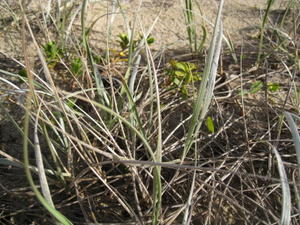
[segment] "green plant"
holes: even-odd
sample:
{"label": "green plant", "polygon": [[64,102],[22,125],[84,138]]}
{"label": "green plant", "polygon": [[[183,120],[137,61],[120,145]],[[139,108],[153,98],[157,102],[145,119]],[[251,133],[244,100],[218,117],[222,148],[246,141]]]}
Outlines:
{"label": "green plant", "polygon": [[214,121],[213,121],[212,117],[208,116],[205,123],[206,125],[206,126],[211,133],[214,133],[215,131]]}
{"label": "green plant", "polygon": [[42,46],[44,53],[46,57],[46,61],[48,64],[49,65],[53,67],[60,61],[60,58],[62,58],[64,54],[64,51],[59,47],[55,41],[51,41]]}
{"label": "green plant", "polygon": [[[285,110],[285,104],[289,112],[285,113],[297,152],[297,161],[300,162],[298,122],[299,106],[300,93],[297,84],[299,70],[285,57],[280,57],[291,78],[291,88],[282,88],[276,76],[280,73],[280,79],[287,74],[281,70],[277,73],[268,73],[268,80],[264,81],[259,69],[253,73],[244,71],[248,66],[248,53],[241,50],[239,76],[232,76],[242,82],[227,83],[235,80],[216,79],[218,62],[222,62],[227,73],[227,58],[219,60],[222,40],[227,41],[222,33],[221,10],[224,0],[219,1],[220,6],[214,28],[214,33],[203,68],[194,63],[172,60],[167,66],[159,61],[163,54],[148,47],[155,40],[149,37],[150,31],[141,30],[143,36],[136,35],[137,23],[130,18],[131,23],[127,34],[119,34],[117,50],[110,50],[110,44],[114,38],[107,28],[107,43],[99,53],[88,36],[95,30],[85,26],[85,11],[88,1],[82,0],[82,36],[71,35],[63,45],[60,36],[56,36],[56,43],[47,43],[40,54],[39,41],[34,41],[46,79],[41,79],[29,63],[25,63],[25,69],[13,72],[0,70],[0,82],[6,83],[0,89],[0,95],[5,94],[5,86],[9,85],[9,93],[26,95],[24,130],[24,165],[28,179],[37,198],[52,216],[41,218],[46,222],[29,221],[36,224],[54,224],[53,217],[61,224],[79,224],[93,222],[115,224],[119,223],[150,224],[170,224],[217,223],[222,216],[222,224],[237,224],[241,221],[247,224],[280,224],[280,208],[282,209],[281,224],[297,224],[296,204],[300,205],[300,195],[296,189],[299,180],[295,179],[295,190],[289,190],[293,185],[293,173],[297,169],[295,155],[291,150],[292,145],[287,126],[283,121],[277,122],[278,113]],[[17,217],[19,212],[32,216],[32,208],[14,212],[7,203],[11,202],[4,198],[1,216],[1,220],[13,221],[13,213]],[[0,147],[0,165],[9,162],[14,166],[14,159],[4,145]],[[281,47],[285,50],[298,52],[296,37],[293,45],[283,37]],[[239,87],[247,97],[230,99],[222,93],[234,93]],[[261,105],[261,100],[250,97],[267,94],[272,104]],[[235,63],[237,63],[233,42],[229,37],[227,43]],[[204,36],[202,43],[198,42],[197,52],[204,48],[206,30],[204,25],[202,29]],[[67,11],[62,9],[63,26],[67,27],[70,16],[64,15]],[[269,40],[276,48],[270,48],[270,52],[278,53],[280,49],[271,36]],[[271,61],[265,64],[267,71],[280,68]],[[203,209],[196,204],[207,205],[209,213],[201,214]],[[7,76],[20,79],[23,83],[5,80]],[[265,110],[266,120],[257,113],[272,106],[271,110]],[[33,207],[35,213],[46,212],[37,205]],[[38,149],[38,137],[43,137],[41,144],[43,152]],[[273,143],[265,149],[261,143],[265,141]],[[253,187],[244,194],[239,191],[245,187]],[[286,92],[286,101],[281,105],[279,101]],[[211,210],[216,201],[221,210]],[[160,85],[166,80],[168,91]],[[34,198],[28,195],[29,203],[36,202]],[[119,9],[115,8],[108,17],[113,16]],[[9,198],[13,192],[4,190]],[[7,110],[4,105],[0,102],[0,109]],[[197,45],[192,38],[192,49]],[[54,70],[47,69],[58,63]],[[194,217],[202,214],[201,221]],[[265,44],[269,37],[265,31]],[[49,184],[42,182],[46,176]],[[27,192],[28,182],[23,183]],[[72,201],[77,195],[80,201]],[[61,82],[56,82],[57,73]],[[259,124],[251,122],[257,118]],[[257,188],[265,188],[261,193]],[[239,194],[242,198],[232,198]],[[227,57],[228,50],[222,53]],[[189,114],[192,105],[193,115]],[[23,32],[28,35],[29,28]],[[286,86],[285,80],[279,80]],[[30,172],[39,175],[33,177]],[[240,215],[250,219],[246,221]],[[65,74],[68,79],[61,79]],[[70,89],[70,82],[75,88]],[[120,4],[118,0],[111,3]],[[26,44],[24,54],[26,59]],[[103,197],[103,191],[108,194]]]}
{"label": "green plant", "polygon": [[[118,35],[119,39],[118,41],[119,45],[122,50],[122,52],[128,51],[130,47],[130,40],[127,34],[123,33],[122,33]],[[139,43],[143,40],[143,36],[141,34],[138,39],[134,39],[132,42],[132,51],[136,50],[136,47],[137,49]],[[147,44],[150,45],[154,43],[155,40],[150,34],[146,39]]]}
{"label": "green plant", "polygon": [[83,74],[83,63],[81,59],[82,58],[77,57],[75,58],[71,61],[71,65],[70,69],[71,71],[75,76],[79,76]]}
{"label": "green plant", "polygon": [[[264,86],[264,82],[262,81],[254,81],[256,82],[252,82],[251,87],[245,90],[243,89],[240,94],[244,95],[247,94],[255,94],[262,90]],[[272,82],[268,82],[266,86],[267,90],[271,92],[275,92],[279,90],[280,89],[280,85],[277,83]]]}
{"label": "green plant", "polygon": [[123,51],[126,50],[129,46],[130,41],[127,34],[121,33],[123,34],[119,34],[118,36],[119,38],[118,42],[120,46]]}
{"label": "green plant", "polygon": [[268,81],[267,87],[268,91],[273,92],[279,91],[280,87],[280,84],[279,83],[269,82]]}
{"label": "green plant", "polygon": [[168,74],[172,90],[174,88],[178,89],[186,98],[189,94],[188,87],[188,85],[192,84],[197,81],[201,80],[200,74],[197,70],[197,66],[193,63],[187,62],[179,62],[175,60],[171,60],[170,63],[170,68],[167,69],[167,74]]}

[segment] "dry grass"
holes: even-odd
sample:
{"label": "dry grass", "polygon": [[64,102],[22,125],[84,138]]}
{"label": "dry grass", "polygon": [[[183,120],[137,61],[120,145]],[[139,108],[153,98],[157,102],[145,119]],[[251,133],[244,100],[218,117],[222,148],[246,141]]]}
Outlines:
{"label": "dry grass", "polygon": [[[299,152],[299,109],[300,105],[299,84],[299,5],[290,1],[286,6],[286,12],[277,23],[265,20],[260,30],[265,35],[250,38],[232,48],[224,43],[215,81],[209,72],[205,86],[205,71],[213,71],[209,66],[207,54],[176,54],[176,61],[194,63],[202,74],[202,81],[188,84],[189,96],[184,96],[170,81],[166,68],[170,68],[168,52],[152,50],[147,38],[152,28],[144,30],[137,19],[128,35],[128,48],[120,54],[121,49],[111,50],[109,46],[116,45],[115,37],[109,36],[109,26],[113,26],[113,19],[109,17],[107,45],[100,51],[93,45],[89,35],[94,31],[86,24],[84,7],[77,0],[69,7],[62,5],[59,19],[56,6],[52,5],[49,16],[14,6],[5,0],[0,6],[6,13],[4,19],[0,18],[0,28],[10,32],[15,40],[15,52],[0,51],[1,112],[0,131],[0,224],[54,224],[58,222],[65,224],[299,224],[299,164],[295,148]],[[213,120],[214,133],[206,125],[206,119],[209,115]],[[54,46],[63,50],[45,50],[50,41],[55,41]],[[79,33],[73,19],[82,25]],[[68,32],[63,32],[63,27],[69,27]],[[213,95],[210,101],[209,90]]]}

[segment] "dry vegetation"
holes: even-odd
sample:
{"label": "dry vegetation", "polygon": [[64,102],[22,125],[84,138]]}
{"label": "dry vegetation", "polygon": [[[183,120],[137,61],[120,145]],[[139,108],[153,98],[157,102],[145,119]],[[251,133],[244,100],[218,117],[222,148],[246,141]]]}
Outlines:
{"label": "dry vegetation", "polygon": [[[5,44],[0,47],[0,202],[0,224],[208,224],[299,224],[300,201],[299,197],[300,141],[298,129],[300,104],[299,70],[300,6],[298,1],[286,1],[281,11],[272,11],[273,1],[266,1],[265,9],[261,10],[261,23],[256,34],[237,44],[222,32],[221,17],[216,17],[214,33],[208,32],[212,28],[203,23],[202,28],[194,26],[194,1],[185,0],[186,32],[186,52],[174,48],[171,53],[162,49],[157,50],[155,35],[141,26],[137,20],[129,22],[124,10],[124,24],[128,23],[128,33],[112,36],[110,29],[113,24],[112,14],[108,14],[107,37],[100,48],[93,45],[93,21],[86,22],[88,1],[71,1],[67,4],[57,5],[59,1],[52,1],[48,8],[33,7],[32,2],[3,0],[0,4],[0,31],[6,33]],[[118,1],[110,1],[115,3],[112,12],[122,9]]]}

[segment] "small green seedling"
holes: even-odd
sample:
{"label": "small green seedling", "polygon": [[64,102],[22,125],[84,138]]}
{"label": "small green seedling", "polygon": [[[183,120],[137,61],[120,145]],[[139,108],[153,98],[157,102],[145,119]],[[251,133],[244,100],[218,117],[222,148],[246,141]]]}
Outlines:
{"label": "small green seedling", "polygon": [[250,94],[254,94],[260,91],[263,87],[264,86],[262,81],[257,81],[253,82],[250,88],[249,92]]}
{"label": "small green seedling", "polygon": [[[248,94],[255,94],[262,90],[264,86],[264,85],[263,81],[257,81],[253,82],[248,90],[244,90],[240,93],[241,95]],[[271,92],[275,92],[279,90],[280,89],[280,85],[278,83],[268,82],[267,85],[267,90]]]}
{"label": "small green seedling", "polygon": [[[130,46],[130,40],[127,34],[121,33],[123,34],[119,34],[119,38],[118,42],[123,53],[124,52],[128,50],[129,50]],[[143,37],[141,34],[138,39],[134,39],[132,42],[132,49],[133,51],[137,48],[138,44],[142,41]],[[146,39],[148,45],[150,45],[154,43],[155,40],[150,34]]]}
{"label": "small green seedling", "polygon": [[75,57],[77,58],[75,58],[71,61],[71,65],[70,69],[73,74],[73,75],[77,76],[81,76],[83,73],[83,63],[81,59],[82,58]]}
{"label": "small green seedling", "polygon": [[58,63],[63,56],[63,50],[60,48],[58,46],[55,41],[51,41],[42,46],[45,54],[46,56],[46,60],[48,64],[49,65],[53,67]]}
{"label": "small green seedling", "polygon": [[23,68],[18,71],[18,75],[19,75],[24,78],[27,78],[27,72],[25,68]]}
{"label": "small green seedling", "polygon": [[26,68],[23,68],[19,70],[18,73],[19,77],[19,81],[23,83],[27,78],[28,77],[27,74]]}
{"label": "small green seedling", "polygon": [[124,51],[127,49],[128,49],[130,41],[127,34],[121,33],[123,34],[119,34],[118,38],[119,36],[119,38],[118,42],[123,52]]}
{"label": "small green seedling", "polygon": [[213,117],[208,116],[205,123],[206,125],[206,126],[211,133],[215,133],[215,129],[214,122],[212,118]]}
{"label": "small green seedling", "polygon": [[179,62],[175,60],[171,60],[170,62],[170,66],[167,70],[167,72],[171,86],[172,90],[174,88],[178,90],[182,93],[185,98],[189,95],[188,86],[190,84],[192,84],[197,81],[201,80],[200,74],[197,70],[197,66],[193,63],[187,62]]}
{"label": "small green seedling", "polygon": [[279,90],[280,89],[280,85],[277,83],[275,83],[269,82],[267,86],[268,90],[271,92],[275,92]]}

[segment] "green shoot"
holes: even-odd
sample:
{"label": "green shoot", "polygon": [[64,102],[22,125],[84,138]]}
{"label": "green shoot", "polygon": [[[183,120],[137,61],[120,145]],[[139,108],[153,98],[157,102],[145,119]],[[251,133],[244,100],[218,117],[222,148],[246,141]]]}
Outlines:
{"label": "green shoot", "polygon": [[187,62],[179,62],[175,60],[171,60],[170,63],[170,67],[166,71],[170,81],[171,89],[176,89],[180,91],[184,97],[188,97],[190,93],[188,89],[188,85],[192,84],[197,81],[201,80],[200,74],[197,70],[197,66],[193,63]]}

